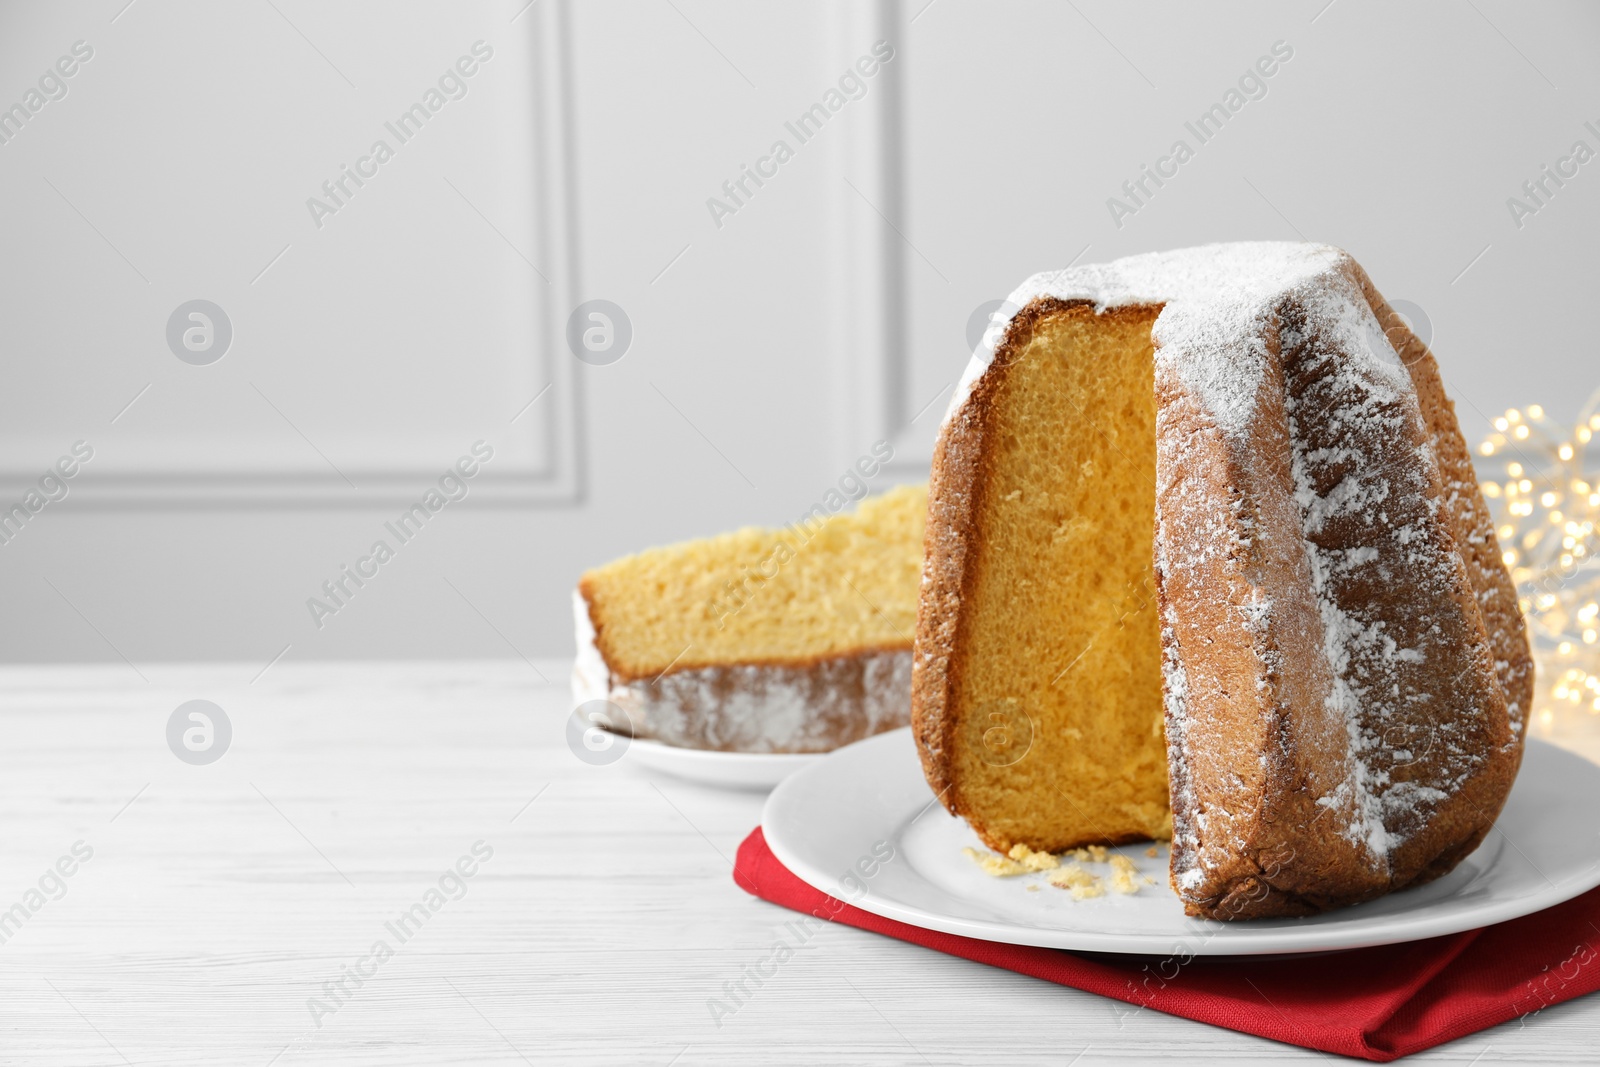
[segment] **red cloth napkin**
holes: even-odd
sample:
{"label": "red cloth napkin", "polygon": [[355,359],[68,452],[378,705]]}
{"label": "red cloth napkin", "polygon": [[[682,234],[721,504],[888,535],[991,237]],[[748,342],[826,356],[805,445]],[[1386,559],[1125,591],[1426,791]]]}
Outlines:
{"label": "red cloth napkin", "polygon": [[859,910],[806,884],[775,859],[759,827],[739,846],[734,881],[751,894],[791,909],[1126,1002],[1131,1014],[1147,1008],[1292,1044],[1383,1063],[1540,1010],[1600,988],[1600,889],[1533,915],[1473,931],[1415,942],[1309,957],[1166,957],[1095,954],[996,943],[928,930]]}

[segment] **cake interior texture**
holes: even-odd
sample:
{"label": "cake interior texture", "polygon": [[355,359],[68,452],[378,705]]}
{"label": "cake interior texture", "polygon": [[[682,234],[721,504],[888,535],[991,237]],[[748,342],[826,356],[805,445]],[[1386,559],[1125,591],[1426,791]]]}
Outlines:
{"label": "cake interior texture", "polygon": [[873,649],[908,649],[915,629],[927,493],[924,485],[911,485],[863,499],[854,510],[828,515],[819,507],[793,525],[779,529],[747,528],[710,538],[647,550],[585,573],[579,585],[595,627],[595,641],[616,681],[625,682],[734,663],[798,666]]}
{"label": "cake interior texture", "polygon": [[1097,314],[1091,305],[1029,308],[1031,340],[993,373],[989,452],[974,505],[974,526],[982,532],[963,595],[970,617],[952,703],[967,710],[962,729],[972,735],[952,746],[961,806],[988,845],[1005,852],[1018,842],[1051,852],[1084,844],[1128,841],[1170,834],[1167,756],[1164,738],[1159,608],[1152,570],[1155,521],[1156,416],[1151,328],[1160,307],[1134,307]]}

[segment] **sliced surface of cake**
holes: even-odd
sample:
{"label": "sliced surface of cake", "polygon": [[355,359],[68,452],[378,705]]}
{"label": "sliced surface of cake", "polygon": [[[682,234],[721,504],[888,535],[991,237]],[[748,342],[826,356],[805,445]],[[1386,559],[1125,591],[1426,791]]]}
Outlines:
{"label": "sliced surface of cake", "polygon": [[1255,243],[1209,246],[1034,276],[1009,298],[1013,314],[991,327],[954,397],[935,451],[913,683],[913,728],[933,791],[992,847],[1049,850],[1162,836],[1170,812],[1173,886],[1190,914],[1225,919],[1314,913],[1420,883],[1450,871],[1487,834],[1517,774],[1533,671],[1518,603],[1435,359],[1347,254],[1325,245]]}
{"label": "sliced surface of cake", "polygon": [[908,722],[911,658],[926,511],[926,486],[905,486],[862,500],[855,510],[829,514],[819,506],[785,529],[748,528],[714,537],[645,551],[585,573],[574,595],[578,655],[572,680],[576,701],[609,700],[628,719],[611,727],[677,746],[739,752],[824,752]]}

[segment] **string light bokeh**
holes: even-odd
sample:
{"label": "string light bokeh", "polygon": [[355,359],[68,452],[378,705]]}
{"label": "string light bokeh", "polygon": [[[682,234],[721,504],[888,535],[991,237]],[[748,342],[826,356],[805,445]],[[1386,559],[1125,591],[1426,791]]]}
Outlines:
{"label": "string light bokeh", "polygon": [[1556,425],[1539,405],[1510,409],[1494,421],[1494,431],[1479,444],[1477,460],[1481,488],[1492,512],[1503,557],[1512,574],[1529,628],[1537,669],[1537,688],[1530,727],[1546,737],[1581,725],[1577,720],[1595,716],[1600,727],[1600,561],[1600,535],[1600,393],[1598,389],[1585,405],[1574,427]]}

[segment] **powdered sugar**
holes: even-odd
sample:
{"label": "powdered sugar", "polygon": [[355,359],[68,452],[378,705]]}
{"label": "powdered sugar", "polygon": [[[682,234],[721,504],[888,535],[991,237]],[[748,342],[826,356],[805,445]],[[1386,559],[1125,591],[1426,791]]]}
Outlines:
{"label": "powdered sugar", "polygon": [[[946,418],[956,410],[989,365],[1015,312],[1040,297],[1093,302],[1098,312],[1114,307],[1165,305],[1152,331],[1162,359],[1170,360],[1188,386],[1204,399],[1207,408],[1225,432],[1241,433],[1254,409],[1269,351],[1264,340],[1274,307],[1284,293],[1326,273],[1344,258],[1342,252],[1330,246],[1277,242],[1223,244],[1129,257],[1117,261],[1034,275],[1017,288],[1006,301],[1013,315],[990,323],[958,386]],[[1240,358],[1239,339],[1255,338],[1247,357]]]}
{"label": "powdered sugar", "polygon": [[[1416,594],[1415,604],[1447,604],[1459,573],[1453,553],[1441,545],[1433,487],[1438,479],[1412,383],[1360,292],[1341,274],[1301,298],[1303,323],[1282,337],[1290,384],[1286,404],[1290,428],[1291,472],[1312,579],[1312,593],[1322,621],[1324,654],[1334,676],[1327,708],[1344,723],[1349,739],[1346,779],[1325,803],[1354,816],[1342,833],[1365,846],[1374,868],[1387,871],[1391,852],[1426,824],[1427,811],[1452,794],[1476,763],[1469,757],[1436,761],[1427,780],[1396,781],[1391,770],[1415,764],[1411,751],[1396,743],[1420,727],[1408,703],[1452,697],[1430,691],[1437,673],[1427,670],[1431,662],[1447,662],[1453,650],[1435,647],[1429,617],[1395,618],[1391,604],[1377,605],[1371,588],[1395,580]],[[1395,637],[1396,630],[1410,630],[1405,646]]]}

